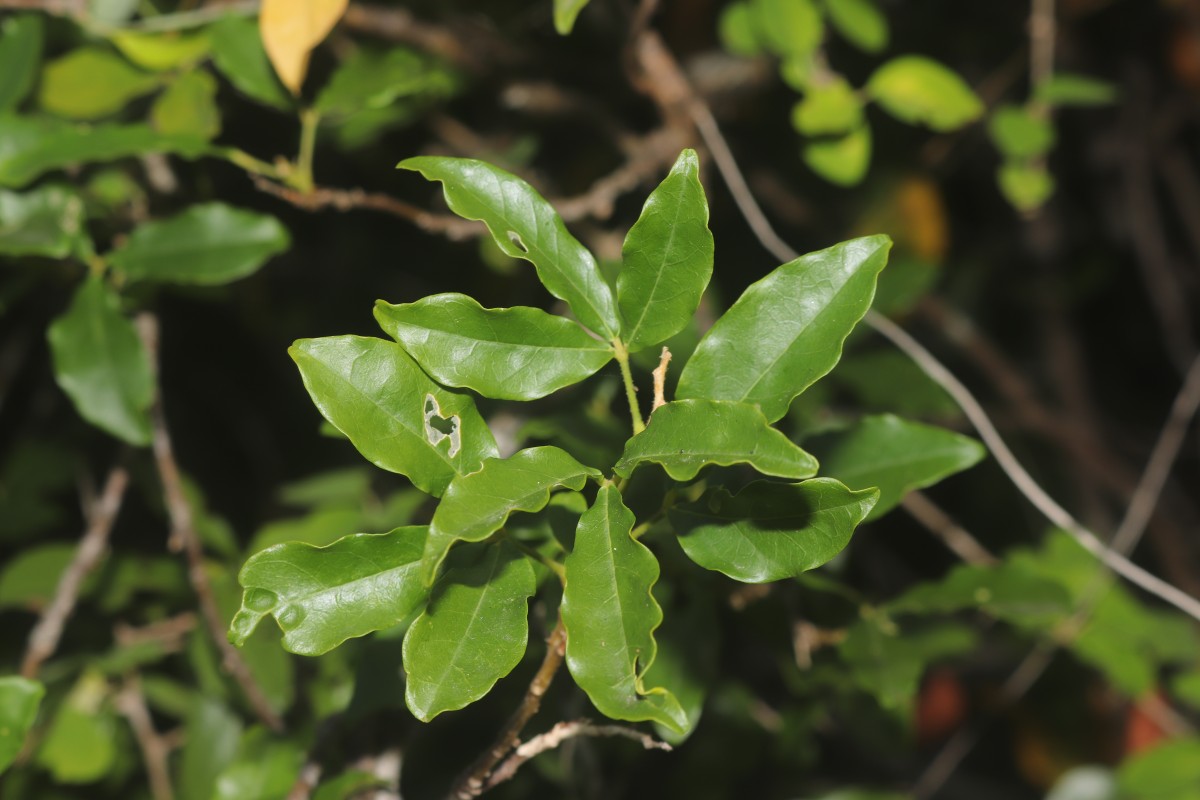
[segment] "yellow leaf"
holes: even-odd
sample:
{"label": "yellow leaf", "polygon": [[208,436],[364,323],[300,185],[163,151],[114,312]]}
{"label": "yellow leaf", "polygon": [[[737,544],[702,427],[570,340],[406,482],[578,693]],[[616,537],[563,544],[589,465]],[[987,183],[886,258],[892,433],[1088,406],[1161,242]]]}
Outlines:
{"label": "yellow leaf", "polygon": [[281,81],[294,95],[298,95],[306,73],[311,51],[327,36],[346,10],[349,0],[262,0],[259,23],[264,48]]}

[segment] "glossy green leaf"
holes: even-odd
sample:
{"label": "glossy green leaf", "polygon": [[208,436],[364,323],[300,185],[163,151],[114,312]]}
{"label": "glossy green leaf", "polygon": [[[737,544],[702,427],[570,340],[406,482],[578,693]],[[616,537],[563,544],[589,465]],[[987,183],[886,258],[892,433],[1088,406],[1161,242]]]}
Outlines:
{"label": "glossy green leaf", "polygon": [[1074,607],[1070,596],[1060,583],[1037,574],[1019,565],[1003,562],[994,566],[960,564],[939,581],[919,584],[885,606],[890,614],[913,614],[948,613],[966,609],[979,609],[995,618],[1020,623],[1050,626],[1069,615]]}
{"label": "glossy green leaf", "polygon": [[1117,773],[1117,784],[1119,796],[1124,800],[1196,800],[1200,793],[1200,739],[1193,735],[1187,737],[1165,742],[1134,756],[1121,765]]}
{"label": "glossy green leaf", "polygon": [[924,630],[899,632],[885,620],[871,618],[861,620],[849,628],[838,648],[839,654],[849,669],[850,677],[865,691],[873,695],[885,709],[898,709],[911,702],[916,696],[920,679],[930,664],[970,650],[975,645],[976,635],[972,629],[957,625],[945,625]]}
{"label": "glossy green leaf", "polygon": [[659,565],[651,551],[630,536],[635,517],[624,505],[620,494],[612,485],[601,488],[592,507],[580,518],[573,551],[565,560],[566,580],[561,608],[562,619],[567,631],[566,662],[575,682],[587,693],[595,707],[610,718],[629,721],[656,721],[679,733],[687,729],[687,715],[668,688],[644,686],[644,675],[656,659],[656,645],[653,633],[662,621],[662,611],[651,592],[659,576]]}
{"label": "glossy green leaf", "polygon": [[249,558],[237,577],[244,590],[242,605],[230,625],[230,640],[241,646],[267,614],[271,614],[284,632],[283,643],[289,651],[303,655],[321,655],[349,639],[395,626],[411,618],[425,600],[429,590],[419,576],[421,558],[425,550],[428,528],[424,526],[402,527],[385,534],[353,534],[323,548],[295,542],[273,546]]}
{"label": "glossy green leaf", "polygon": [[879,496],[875,490],[852,491],[830,478],[819,478],[798,483],[753,482],[734,495],[720,487],[710,490],[697,501],[677,506],[669,510],[669,519],[687,556],[699,565],[745,583],[763,583],[794,577],[829,561],[846,547],[856,526],[865,518]]}
{"label": "glossy green leaf", "polygon": [[166,136],[145,125],[104,124],[89,127],[49,118],[37,118],[0,114],[0,187],[21,187],[48,171],[85,163],[109,161],[125,157],[153,153],[172,153],[195,158],[207,151],[207,143],[193,136]]}
{"label": "glossy green leaf", "polygon": [[518,400],[533,400],[588,378],[612,359],[613,351],[607,343],[599,341],[571,320],[529,307],[486,309],[465,294],[433,295],[411,304],[392,305],[378,300],[374,314],[382,329],[399,342],[432,378],[447,386],[469,388],[488,398]]}
{"label": "glossy green leaf", "polygon": [[407,676],[405,698],[409,709],[420,719],[427,722],[443,712],[460,709],[486,695],[500,678],[504,677],[520,662],[528,643],[528,600],[537,588],[532,562],[508,543],[500,542],[485,546],[460,548],[448,558],[448,569],[436,587],[425,611],[411,626],[404,640],[403,661]]}
{"label": "glossy green leaf", "polygon": [[58,708],[36,753],[36,762],[49,771],[57,782],[71,784],[93,783],[106,776],[118,758],[116,721],[107,706],[108,686],[106,679],[98,673],[90,671],[82,674],[63,703]]}
{"label": "glossy green leaf", "polygon": [[176,31],[160,33],[121,30],[111,36],[112,43],[129,61],[144,69],[156,71],[178,70],[190,67],[209,56],[212,46],[208,31],[202,30],[192,32]]}
{"label": "glossy green leaf", "polygon": [[954,72],[936,61],[920,56],[901,56],[890,60],[875,71],[865,87],[868,94],[897,119],[912,124],[922,124],[936,131],[942,132],[955,130],[979,118],[984,110],[983,103],[969,86]]}
{"label": "glossy green leaf", "polygon": [[24,14],[9,17],[0,24],[0,112],[8,112],[16,109],[28,94],[35,82],[41,59],[43,39],[43,25],[41,17],[33,14]]}
{"label": "glossy green leaf", "polygon": [[735,55],[751,57],[759,55],[762,50],[756,25],[755,13],[750,3],[744,0],[740,0],[724,6],[718,20],[718,35],[724,49]]}
{"label": "glossy green leaf", "polygon": [[971,467],[986,456],[986,449],[975,440],[944,429],[905,420],[890,414],[865,417],[851,428],[809,443],[823,465],[823,472],[852,488],[879,487],[880,498],[868,519],[875,519],[897,505],[909,491],[933,485],[948,476]]}
{"label": "glossy green leaf", "polygon": [[286,800],[304,763],[305,753],[297,742],[278,738],[261,727],[248,730],[238,743],[236,757],[218,776],[211,800]]}
{"label": "glossy green leaf", "polygon": [[45,691],[41,683],[16,676],[0,677],[0,775],[13,763],[22,749],[27,735],[36,720],[38,710]]}
{"label": "glossy green leaf", "polygon": [[401,47],[394,47],[382,52],[367,48],[360,48],[343,62],[318,95],[314,107],[324,117],[350,116],[363,111],[379,111],[413,98],[431,98],[448,96],[456,90],[458,83],[456,76],[446,68],[417,51]]}
{"label": "glossy green leaf", "polygon": [[701,398],[758,404],[770,422],[783,417],[792,399],[834,367],[841,356],[842,343],[870,306],[878,273],[884,268],[892,241],[885,235],[876,235],[847,241],[786,263],[750,287],[705,335],[681,374],[676,394],[680,399]]}
{"label": "glossy green leaf", "polygon": [[1066,73],[1057,73],[1035,87],[1033,101],[1053,106],[1099,106],[1113,104],[1118,96],[1114,86],[1110,83],[1081,75]]}
{"label": "glossy green leaf", "polygon": [[432,582],[437,569],[452,543],[457,540],[481,541],[500,529],[513,512],[536,512],[545,507],[554,489],[581,490],[589,477],[599,482],[603,476],[598,470],[585,466],[559,448],[546,446],[522,450],[507,459],[488,458],[478,472],[457,477],[451,482],[433,516],[425,559],[425,582]]}
{"label": "glossy green leaf", "polygon": [[170,219],[142,224],[117,248],[109,255],[109,262],[129,279],[186,284],[214,285],[226,283],[251,274],[272,256],[286,250],[290,242],[288,232],[274,217],[238,209],[218,202],[193,206]]}
{"label": "glossy green leaf", "polygon": [[46,185],[21,193],[0,190],[0,254],[13,256],[34,255],[58,258],[87,254],[92,249],[85,225],[85,206],[80,197],[70,189],[60,186]]}
{"label": "glossy green leaf", "polygon": [[577,17],[590,0],[554,0],[554,24],[557,31],[560,35],[567,35],[572,31]]}
{"label": "glossy green leaf", "polygon": [[817,460],[771,426],[756,406],[726,401],[682,400],[667,403],[654,411],[645,430],[628,440],[621,458],[613,469],[621,477],[629,477],[638,466],[645,463],[658,463],[674,481],[690,481],[708,464],[727,466],[740,463],[748,464],[762,474],[794,479],[806,478],[817,474]]}
{"label": "glossy green leaf", "polygon": [[988,123],[989,134],[999,150],[1005,157],[1015,159],[1032,158],[1043,155],[1054,146],[1056,137],[1054,126],[1048,118],[1031,113],[1027,108],[1011,105],[998,107],[992,114]]}
{"label": "glossy green leaf", "polygon": [[407,475],[419,489],[439,497],[455,476],[479,471],[485,459],[498,455],[497,444],[470,397],[446,390],[431,381],[400,345],[379,339],[351,336],[298,340],[289,350],[318,409],[368,460],[383,469]]}
{"label": "glossy green leaf", "polygon": [[238,90],[250,98],[271,107],[285,111],[293,108],[293,100],[276,75],[267,57],[257,25],[254,20],[232,15],[222,19],[212,27],[212,52],[214,65]]}
{"label": "glossy green leaf", "polygon": [[1044,800],[1120,800],[1117,790],[1115,776],[1109,768],[1097,766],[1082,766],[1072,768],[1060,776]]}
{"label": "glossy green leaf", "polygon": [[824,34],[824,28],[821,14],[814,0],[750,0],[754,12],[756,27],[762,40],[771,52],[780,57],[804,57],[814,52],[820,44]]}
{"label": "glossy green leaf", "polygon": [[631,353],[661,342],[685,329],[692,318],[711,276],[713,267],[713,236],[708,227],[708,205],[699,177],[699,162],[695,151],[688,149],[681,153],[668,175],[649,196],[638,219],[627,234],[622,249],[622,266],[616,282],[618,303],[623,320],[622,339]]}
{"label": "glossy green leaf", "polygon": [[534,264],[541,281],[554,296],[566,301],[582,324],[609,340],[616,337],[619,326],[612,291],[604,280],[591,253],[568,232],[556,211],[527,183],[518,177],[489,164],[471,159],[439,157],[416,157],[400,162],[399,168],[418,171],[428,179],[442,182],[447,203],[452,211],[467,219],[484,221],[499,247],[509,256],[527,260]]}
{"label": "glossy green leaf", "polygon": [[997,174],[997,181],[1002,193],[1011,205],[1021,212],[1035,211],[1044,205],[1055,192],[1055,180],[1043,164],[1016,162],[1003,164]]}
{"label": "glossy green leaf", "polygon": [[824,0],[824,7],[831,23],[841,36],[863,51],[874,54],[880,52],[886,48],[889,38],[889,30],[887,19],[873,0]]}
{"label": "glossy green leaf", "polygon": [[131,444],[144,446],[152,439],[149,412],[153,394],[153,379],[150,360],[131,321],[122,314],[118,297],[100,278],[91,278],[80,287],[67,311],[50,325],[48,335],[57,381],[85,420]]}
{"label": "glossy green leaf", "polygon": [[218,700],[197,691],[191,700],[185,721],[187,735],[182,750],[179,776],[177,782],[179,800],[212,800],[217,778],[235,758],[243,726],[237,715]]}
{"label": "glossy green leaf", "polygon": [[806,92],[803,100],[794,106],[791,119],[793,126],[799,133],[809,136],[845,134],[859,127],[863,119],[863,102],[849,83],[840,77],[836,77],[827,83],[813,87]]}
{"label": "glossy green leaf", "polygon": [[802,153],[804,161],[813,171],[826,180],[837,185],[846,187],[858,185],[865,176],[870,164],[872,152],[872,136],[870,127],[865,124],[847,134],[838,138],[813,141],[806,144]]}
{"label": "glossy green leaf", "polygon": [[156,89],[161,85],[160,77],[137,70],[122,58],[109,50],[90,47],[83,47],[45,65],[39,87],[39,104],[46,110],[54,114],[72,119],[93,120],[110,115],[120,110],[132,100]]}
{"label": "glossy green leaf", "polygon": [[156,100],[151,110],[151,123],[155,130],[164,135],[189,135],[206,141],[216,137],[221,129],[221,118],[216,103],[217,82],[209,73],[204,71],[190,71],[176,78],[168,88]]}

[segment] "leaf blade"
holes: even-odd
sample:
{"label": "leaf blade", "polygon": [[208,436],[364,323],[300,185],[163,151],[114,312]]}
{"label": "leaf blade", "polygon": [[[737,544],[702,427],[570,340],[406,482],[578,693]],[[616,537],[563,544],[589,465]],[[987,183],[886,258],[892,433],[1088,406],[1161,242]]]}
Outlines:
{"label": "leaf blade", "polygon": [[865,88],[867,93],[896,118],[911,124],[923,124],[938,132],[953,131],[977,119],[984,113],[984,105],[972,89],[954,72],[936,61],[920,56],[909,55],[893,58],[878,68],[869,79]]}
{"label": "leaf blade", "polygon": [[41,59],[43,40],[43,24],[41,18],[33,14],[24,14],[8,18],[0,28],[0,113],[15,110],[26,97],[34,84]]}
{"label": "leaf blade", "polygon": [[265,52],[281,81],[297,97],[307,72],[311,51],[326,38],[346,10],[349,0],[264,0],[260,10],[259,27]]}
{"label": "leaf blade", "polygon": [[13,763],[23,747],[26,736],[32,728],[37,716],[38,709],[45,692],[44,686],[40,683],[17,676],[0,677],[0,775]]}

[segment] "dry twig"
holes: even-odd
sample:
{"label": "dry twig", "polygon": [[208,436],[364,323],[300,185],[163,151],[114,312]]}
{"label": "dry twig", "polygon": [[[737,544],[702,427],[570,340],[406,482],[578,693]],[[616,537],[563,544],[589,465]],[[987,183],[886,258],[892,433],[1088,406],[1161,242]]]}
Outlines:
{"label": "dry twig", "polygon": [[168,758],[171,748],[170,743],[156,731],[140,685],[140,679],[135,675],[126,679],[115,699],[116,708],[129,722],[141,751],[148,776],[151,794],[154,800],[173,800],[174,796],[168,765]]}

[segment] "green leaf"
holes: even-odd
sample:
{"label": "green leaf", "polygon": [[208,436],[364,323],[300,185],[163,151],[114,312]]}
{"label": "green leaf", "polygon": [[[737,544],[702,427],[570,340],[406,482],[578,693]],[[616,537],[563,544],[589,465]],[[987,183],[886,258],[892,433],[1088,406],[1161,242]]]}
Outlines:
{"label": "green leaf", "polygon": [[985,566],[962,564],[955,567],[941,581],[919,584],[885,606],[890,614],[921,613],[947,613],[967,609],[979,609],[995,618],[1018,623],[1052,626],[1067,616],[1074,607],[1070,596],[1060,583],[1037,574],[1020,565],[1004,562],[994,566]]}
{"label": "green leaf", "polygon": [[856,526],[864,520],[879,495],[875,490],[852,491],[830,478],[819,478],[798,483],[752,482],[735,495],[720,487],[708,491],[698,501],[671,508],[668,516],[686,555],[699,565],[745,583],[764,583],[794,577],[829,561],[846,547]]}
{"label": "green leaf", "polygon": [[8,17],[0,26],[0,112],[8,112],[16,109],[25,98],[34,84],[41,59],[43,39],[43,25],[41,17],[32,13]]}
{"label": "green leaf", "polygon": [[763,52],[756,26],[755,13],[749,2],[741,1],[728,4],[723,8],[718,21],[718,35],[724,49],[734,55],[753,57]]}
{"label": "green leaf", "polygon": [[803,100],[794,106],[792,114],[792,123],[797,132],[809,136],[845,134],[860,126],[863,119],[863,103],[854,89],[842,77],[836,77],[829,82],[813,87],[806,92]]}
{"label": "green leaf", "polygon": [[725,401],[684,400],[667,403],[654,411],[646,428],[626,442],[624,453],[613,469],[619,475],[627,479],[640,464],[659,463],[671,478],[678,481],[688,481],[696,477],[702,468],[711,464],[723,466],[746,463],[762,474],[794,479],[806,478],[817,474],[817,460],[771,426],[756,406]]}
{"label": "green leaf", "polygon": [[0,190],[0,255],[20,256],[35,255],[61,259],[74,255],[85,255],[91,251],[91,244],[85,226],[85,205],[76,193],[66,187],[47,185],[22,193],[17,193]]}
{"label": "green leaf", "polygon": [[571,33],[577,17],[590,0],[554,0],[554,24],[557,32],[561,35],[567,35]]}
{"label": "green leaf", "polygon": [[218,776],[211,800],[286,800],[304,763],[305,753],[296,742],[279,739],[263,728],[253,728],[243,735],[237,747],[237,756]]}
{"label": "green leaf", "polygon": [[680,377],[676,396],[682,399],[701,398],[758,404],[770,422],[784,416],[792,399],[834,367],[841,356],[842,343],[870,306],[878,273],[884,268],[892,241],[887,236],[877,235],[851,240],[788,262],[751,286],[704,336]]}
{"label": "green leaf", "polygon": [[976,635],[972,629],[957,625],[945,625],[921,631],[905,631],[903,635],[885,620],[871,618],[861,620],[849,628],[844,639],[838,646],[839,654],[850,670],[850,676],[861,688],[874,696],[885,709],[898,709],[911,702],[916,695],[920,679],[929,664],[968,651],[975,645]]}
{"label": "green leaf", "polygon": [[997,174],[997,181],[1002,193],[1011,205],[1021,212],[1032,212],[1043,206],[1053,194],[1055,189],[1055,180],[1042,164],[1015,162],[1003,164]]}
{"label": "green leaf", "polygon": [[1052,106],[1095,106],[1108,105],[1115,102],[1117,95],[1115,87],[1110,83],[1085,76],[1067,73],[1056,73],[1036,87],[1033,94],[1034,101]]}
{"label": "green leaf", "polygon": [[148,222],[138,227],[108,258],[111,265],[130,279],[185,284],[214,285],[226,283],[252,274],[270,257],[287,249],[290,243],[287,231],[274,217],[238,209],[218,202],[193,206],[169,220]]}
{"label": "green leaf", "polygon": [[217,22],[211,29],[213,64],[240,92],[252,99],[279,110],[288,111],[293,108],[293,99],[279,80],[266,55],[258,27],[254,20],[231,14]]}
{"label": "green leaf", "polygon": [[39,88],[39,104],[47,111],[66,118],[82,120],[93,120],[110,115],[120,110],[132,100],[156,89],[161,85],[160,77],[139,71],[119,56],[106,49],[83,47],[45,65]]}
{"label": "green leaf", "polygon": [[122,314],[118,296],[100,278],[90,278],[79,289],[66,313],[56,319],[49,328],[48,335],[57,381],[85,420],[133,445],[149,444],[151,437],[150,407],[153,395],[153,379],[150,360],[131,321]]}
{"label": "green leaf", "polygon": [[804,161],[813,171],[826,180],[838,186],[848,187],[858,185],[865,175],[870,164],[872,149],[872,138],[870,126],[865,124],[839,138],[814,141],[806,144],[802,153]]}
{"label": "green leaf", "polygon": [[686,149],[680,155],[668,175],[649,196],[638,219],[626,236],[622,249],[622,266],[616,282],[618,303],[623,320],[622,337],[630,353],[661,342],[684,329],[692,319],[711,276],[713,267],[713,236],[708,227],[708,205],[699,177],[699,160],[694,150]]}
{"label": "green leaf", "polygon": [[361,800],[369,795],[367,790],[387,790],[387,781],[369,772],[352,770],[320,783],[312,794],[312,800]]}
{"label": "green leaf", "polygon": [[288,351],[299,368],[307,390],[324,417],[343,433],[368,460],[385,470],[406,474],[419,489],[439,497],[455,476],[479,471],[485,459],[498,455],[495,440],[469,396],[452,392],[434,384],[398,344],[378,339],[353,336],[298,340]]}
{"label": "green leaf", "polygon": [[219,134],[221,129],[221,117],[215,101],[217,88],[216,80],[206,71],[192,71],[179,76],[156,100],[151,110],[151,123],[155,130],[164,135],[188,135],[205,140],[211,140]]}
{"label": "green leaf", "polygon": [[0,677],[0,775],[4,772],[14,761],[22,749],[27,735],[36,720],[38,710],[45,691],[41,683],[16,676]]}
{"label": "green leaf", "polygon": [[680,733],[687,729],[688,717],[672,693],[663,687],[645,687],[643,678],[656,659],[656,645],[653,633],[662,621],[662,611],[650,591],[660,575],[658,561],[645,546],[631,537],[634,515],[624,506],[619,492],[613,486],[603,486],[594,503],[579,521],[573,552],[565,560],[566,580],[560,614],[567,631],[566,662],[575,681],[588,695],[595,707],[610,718],[629,721],[654,721]]}
{"label": "green leaf", "polygon": [[85,163],[109,161],[125,157],[153,153],[173,153],[192,158],[207,152],[207,143],[193,136],[168,136],[158,133],[146,125],[128,125],[108,124],[88,127],[49,118],[35,118],[0,114],[0,186],[20,188],[47,171]]}
{"label": "green leaf", "polygon": [[1054,146],[1056,137],[1054,126],[1049,119],[1032,113],[1026,108],[1013,105],[1005,105],[996,109],[991,116],[988,123],[989,134],[999,150],[1006,157],[1012,159],[1034,158],[1045,154]]}
{"label": "green leaf", "polygon": [[417,157],[401,161],[399,168],[418,171],[428,179],[442,182],[447,203],[452,211],[467,219],[484,221],[499,247],[509,256],[527,260],[534,264],[540,279],[552,295],[567,302],[578,319],[587,327],[610,340],[616,337],[619,327],[612,291],[604,280],[591,253],[568,232],[556,211],[525,181],[499,168],[478,160],[441,157]]}
{"label": "green leaf", "polygon": [[1160,744],[1152,749],[1140,753],[1123,763],[1117,773],[1117,784],[1119,796],[1131,800],[1195,800],[1200,782],[1200,739],[1193,735]]}
{"label": "green leaf", "polygon": [[458,540],[481,541],[502,528],[513,512],[536,512],[547,506],[552,491],[559,488],[580,491],[589,477],[598,482],[603,478],[599,470],[585,466],[557,447],[546,446],[524,449],[506,459],[490,458],[484,461],[482,469],[471,474],[456,477],[450,484],[432,519],[425,560],[425,577],[427,584],[432,581],[438,567],[452,543]]}
{"label": "green leaf", "polygon": [[459,82],[453,73],[417,51],[401,47],[395,47],[382,52],[361,47],[341,64],[318,95],[314,107],[324,117],[353,115],[363,111],[378,111],[392,107],[408,99],[450,96],[457,88]]}
{"label": "green leaf", "polygon": [[866,92],[894,117],[910,124],[923,124],[936,131],[943,132],[955,130],[979,118],[984,110],[984,105],[971,88],[953,71],[933,60],[919,56],[900,56],[889,61],[875,71],[866,85]]}
{"label": "green leaf", "polygon": [[473,299],[461,294],[448,293],[426,297],[416,303],[393,305],[378,300],[374,316],[384,331],[398,341],[429,375],[443,385],[470,388],[484,396],[497,399],[534,400],[581,381],[597,371],[612,359],[612,347],[597,340],[573,321],[532,308],[485,309]]}
{"label": "green leaf", "polygon": [[407,677],[405,698],[410,711],[426,723],[442,712],[460,709],[486,695],[500,678],[504,677],[520,662],[528,642],[527,602],[537,589],[531,561],[508,543],[499,542],[486,546],[458,549],[450,556],[446,573],[436,586],[426,611],[412,624],[404,640],[403,661]]}
{"label": "green leaf", "polygon": [[95,782],[106,776],[112,768],[118,756],[116,721],[104,705],[109,691],[106,679],[98,673],[89,671],[82,674],[66,699],[59,707],[36,754],[37,763],[50,771],[55,781],[70,784],[82,784]]}
{"label": "green leaf", "polygon": [[889,38],[889,30],[887,19],[872,0],[824,0],[825,9],[831,23],[841,36],[860,49],[868,53],[877,54],[886,48]]}
{"label": "green leaf", "polygon": [[193,66],[208,56],[213,46],[208,32],[204,30],[192,32],[174,31],[162,33],[150,33],[122,29],[111,36],[112,43],[127,59],[142,68],[154,71],[179,70]]}
{"label": "green leaf", "polygon": [[322,655],[349,639],[401,624],[412,617],[427,597],[428,589],[419,576],[421,558],[426,548],[427,526],[402,527],[385,534],[354,534],[323,548],[295,542],[277,545],[250,557],[237,577],[244,590],[242,605],[230,625],[230,640],[241,646],[267,614],[271,614],[284,632],[283,643],[289,651],[303,655]]}
{"label": "green leaf", "polygon": [[186,736],[182,751],[177,785],[179,800],[212,800],[217,777],[235,759],[242,732],[242,725],[237,715],[219,701],[197,691],[191,701],[186,720]]}
{"label": "green leaf", "polygon": [[933,485],[948,476],[971,467],[986,456],[986,449],[975,440],[944,429],[905,420],[890,414],[865,417],[850,429],[823,437],[809,444],[822,463],[824,472],[852,488],[879,487],[879,500],[868,519],[876,519],[898,504],[909,491]]}
{"label": "green leaf", "polygon": [[820,12],[813,0],[751,0],[757,30],[761,39],[770,51],[776,55],[785,58],[805,57],[814,52],[820,44],[824,34],[824,27]]}
{"label": "green leaf", "polygon": [[[75,555],[76,545],[65,543],[49,543],[26,548],[7,559],[0,571],[0,609],[8,608],[39,611],[53,598],[60,577]],[[86,595],[96,585],[95,574],[91,573],[85,580],[79,592],[80,596]]]}

